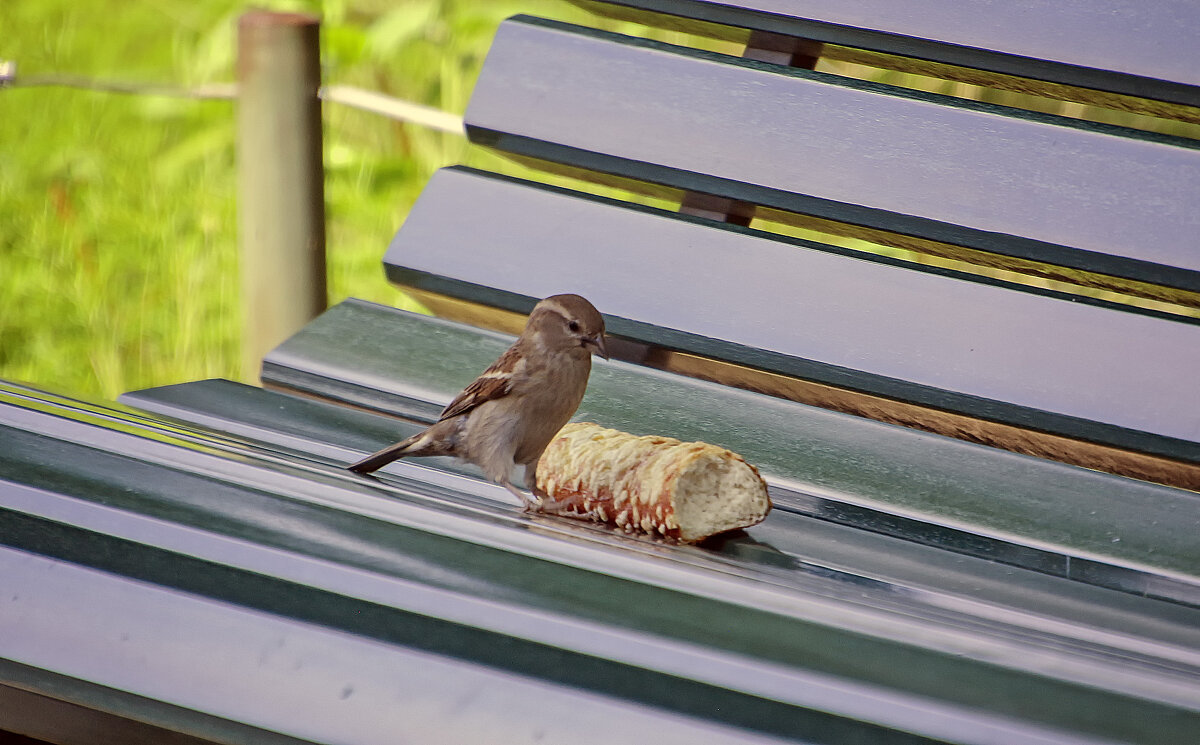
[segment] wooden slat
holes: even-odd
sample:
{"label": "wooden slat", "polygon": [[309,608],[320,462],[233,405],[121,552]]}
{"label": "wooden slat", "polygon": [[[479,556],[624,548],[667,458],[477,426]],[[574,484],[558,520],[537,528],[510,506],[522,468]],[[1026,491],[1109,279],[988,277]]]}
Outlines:
{"label": "wooden slat", "polygon": [[1200,57],[1194,36],[1200,25],[1200,7],[1185,0],[1035,0],[1018,4],[999,0],[891,2],[887,0],[845,3],[810,0],[741,0],[737,2],[712,2],[705,0],[586,0],[576,3],[598,12],[653,24],[663,24],[662,17],[679,19],[687,30],[739,41],[744,39],[734,29],[774,32],[829,43],[1122,94],[1200,107]]}
{"label": "wooden slat", "polygon": [[1200,223],[1192,195],[1200,192],[1200,147],[1194,142],[863,83],[524,17],[502,24],[465,116],[472,139],[513,154],[599,172],[944,243],[1200,292],[1200,254],[1193,250]]}
{"label": "wooden slat", "polygon": [[580,292],[611,317],[610,330],[618,336],[952,412],[1192,462],[1200,462],[1200,408],[1191,371],[1200,369],[1200,324],[1027,291],[938,271],[918,271],[879,259],[869,260],[812,244],[547,187],[453,167],[436,173],[384,257],[391,278],[401,284],[513,310],[528,310],[534,299],[560,292]]}

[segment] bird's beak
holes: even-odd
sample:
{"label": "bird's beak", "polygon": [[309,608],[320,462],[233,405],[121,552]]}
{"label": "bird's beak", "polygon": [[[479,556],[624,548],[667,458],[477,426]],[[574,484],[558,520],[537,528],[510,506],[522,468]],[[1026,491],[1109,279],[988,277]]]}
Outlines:
{"label": "bird's beak", "polygon": [[606,360],[610,359],[605,342],[605,338],[603,333],[599,333],[595,335],[584,339],[585,346],[592,348],[594,352]]}

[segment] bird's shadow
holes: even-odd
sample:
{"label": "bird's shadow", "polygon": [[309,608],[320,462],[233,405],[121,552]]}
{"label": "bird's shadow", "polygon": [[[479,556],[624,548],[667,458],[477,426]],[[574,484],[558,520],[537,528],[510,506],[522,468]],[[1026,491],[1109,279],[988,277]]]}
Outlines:
{"label": "bird's shadow", "polygon": [[801,565],[797,558],[780,550],[769,543],[756,539],[743,529],[738,529],[710,537],[696,544],[698,547],[739,561],[788,569],[796,569]]}

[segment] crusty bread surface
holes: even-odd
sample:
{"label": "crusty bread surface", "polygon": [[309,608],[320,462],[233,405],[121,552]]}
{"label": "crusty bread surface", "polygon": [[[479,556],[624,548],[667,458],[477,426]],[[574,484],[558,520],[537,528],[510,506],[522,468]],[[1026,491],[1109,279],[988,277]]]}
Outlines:
{"label": "crusty bread surface", "polygon": [[543,453],[537,471],[537,486],[548,497],[543,503],[543,511],[606,522],[627,531],[655,534],[691,543],[730,530],[752,526],[763,520],[771,508],[766,486],[756,469],[735,453],[711,444],[654,436],[638,436],[590,423],[572,423],[563,428]]}

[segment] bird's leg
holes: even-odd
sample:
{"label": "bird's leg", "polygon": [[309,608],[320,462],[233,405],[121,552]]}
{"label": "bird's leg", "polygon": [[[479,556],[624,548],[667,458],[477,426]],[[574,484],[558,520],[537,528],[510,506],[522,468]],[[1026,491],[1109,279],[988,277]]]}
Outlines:
{"label": "bird's leg", "polygon": [[535,511],[539,509],[539,505],[536,497],[532,496],[521,490],[509,481],[505,481],[501,483],[506,489],[521,501],[526,511]]}
{"label": "bird's leg", "polygon": [[566,515],[599,519],[599,513],[594,510],[585,507],[583,495],[574,495],[562,500],[555,499],[543,494],[537,506],[538,511],[549,514]]}
{"label": "bird's leg", "polygon": [[537,500],[535,509],[546,514],[585,516],[596,519],[600,517],[598,513],[585,507],[583,495],[574,495],[562,500],[554,499],[536,484],[536,474],[537,462],[525,466],[525,479],[526,485]]}
{"label": "bird's leg", "polygon": [[579,511],[581,504],[577,507],[571,501],[559,501],[552,498],[542,489],[537,484],[536,474],[540,456],[539,459],[524,465],[524,479],[526,487],[532,494],[535,501],[527,502],[527,509],[549,514],[568,514]]}

